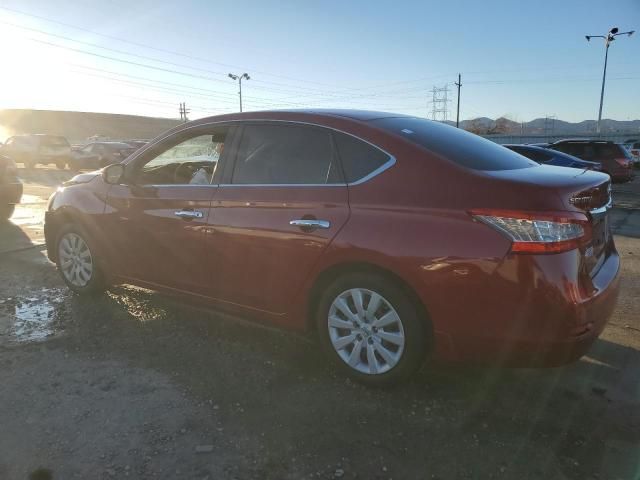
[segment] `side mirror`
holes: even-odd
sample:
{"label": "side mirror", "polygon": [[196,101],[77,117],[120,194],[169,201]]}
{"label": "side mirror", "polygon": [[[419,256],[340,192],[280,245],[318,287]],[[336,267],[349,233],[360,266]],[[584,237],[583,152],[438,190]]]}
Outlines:
{"label": "side mirror", "polygon": [[124,178],[125,168],[125,164],[112,164],[105,168],[102,173],[103,179],[107,184],[120,184]]}

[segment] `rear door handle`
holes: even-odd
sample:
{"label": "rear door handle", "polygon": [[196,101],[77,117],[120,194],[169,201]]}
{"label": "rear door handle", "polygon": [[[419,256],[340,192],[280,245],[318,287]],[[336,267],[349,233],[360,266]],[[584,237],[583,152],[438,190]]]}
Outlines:
{"label": "rear door handle", "polygon": [[290,221],[289,224],[293,226],[297,226],[303,229],[309,230],[318,229],[316,228],[326,229],[330,228],[330,222],[326,220],[310,219],[296,219]]}
{"label": "rear door handle", "polygon": [[178,210],[180,211],[175,211],[174,214],[179,217],[186,219],[197,218],[203,218],[203,214],[201,211],[191,210]]}

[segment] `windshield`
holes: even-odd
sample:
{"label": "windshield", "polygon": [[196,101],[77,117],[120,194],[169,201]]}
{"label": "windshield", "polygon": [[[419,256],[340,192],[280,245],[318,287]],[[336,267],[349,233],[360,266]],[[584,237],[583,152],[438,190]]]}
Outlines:
{"label": "windshield", "polygon": [[404,138],[463,167],[478,170],[508,170],[526,168],[537,166],[538,164],[491,141],[474,134],[441,123],[419,118],[407,117],[394,117],[375,120],[370,122],[381,128]]}

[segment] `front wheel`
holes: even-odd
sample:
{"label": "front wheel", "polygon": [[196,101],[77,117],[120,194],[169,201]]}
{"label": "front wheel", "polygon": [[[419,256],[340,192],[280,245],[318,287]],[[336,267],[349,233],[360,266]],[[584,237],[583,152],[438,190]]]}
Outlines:
{"label": "front wheel", "polygon": [[397,284],[378,274],[354,273],[339,277],[326,289],[319,302],[317,314],[317,329],[324,349],[330,360],[347,374],[356,380],[372,386],[385,386],[406,379],[420,367],[430,343],[427,319],[421,314],[422,310]]}
{"label": "front wheel", "polygon": [[62,228],[58,236],[56,251],[56,264],[63,279],[69,288],[77,293],[83,294],[99,292],[104,290],[105,286],[103,273],[96,260],[96,251],[84,230],[75,225],[70,224]]}

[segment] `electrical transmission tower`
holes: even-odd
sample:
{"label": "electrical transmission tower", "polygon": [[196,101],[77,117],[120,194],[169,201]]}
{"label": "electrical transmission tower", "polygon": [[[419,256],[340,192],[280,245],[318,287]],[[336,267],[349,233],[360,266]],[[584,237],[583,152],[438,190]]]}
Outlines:
{"label": "electrical transmission tower", "polygon": [[184,122],[187,122],[188,120],[187,114],[190,113],[190,109],[185,108],[187,107],[185,102],[181,102],[179,108],[180,115],[180,119]]}
{"label": "electrical transmission tower", "polygon": [[429,103],[431,104],[432,110],[432,120],[437,121],[446,121],[448,118],[448,103],[451,101],[448,97],[449,90],[449,86],[445,85],[444,87],[438,87],[434,86],[432,90],[432,99]]}

